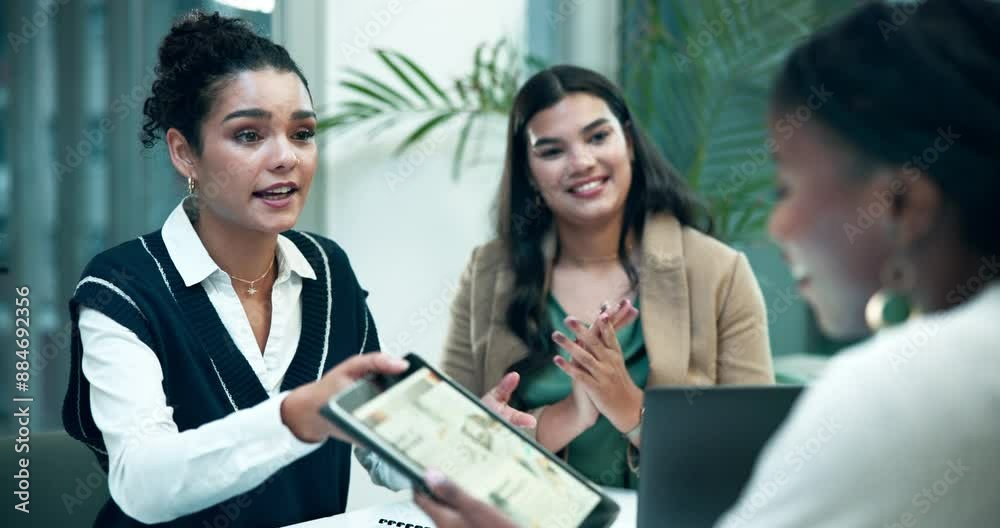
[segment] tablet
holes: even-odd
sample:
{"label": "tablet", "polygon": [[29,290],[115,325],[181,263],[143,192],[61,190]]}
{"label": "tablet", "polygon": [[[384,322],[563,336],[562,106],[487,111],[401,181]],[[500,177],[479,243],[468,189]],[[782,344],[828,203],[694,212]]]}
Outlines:
{"label": "tablet", "polygon": [[427,490],[422,478],[427,468],[437,469],[473,496],[496,506],[522,527],[603,528],[612,524],[619,512],[619,506],[597,487],[543,447],[484,406],[477,397],[415,355],[405,356],[411,366],[400,375],[375,375],[361,380],[330,400],[322,413],[345,432],[376,453],[411,480],[415,488]]}

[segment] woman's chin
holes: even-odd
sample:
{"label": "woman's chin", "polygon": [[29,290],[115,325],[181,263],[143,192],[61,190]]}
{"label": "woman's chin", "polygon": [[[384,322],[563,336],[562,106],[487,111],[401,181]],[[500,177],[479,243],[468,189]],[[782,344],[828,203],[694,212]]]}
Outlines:
{"label": "woman's chin", "polygon": [[581,207],[563,211],[557,213],[557,216],[564,219],[569,223],[580,226],[603,226],[610,222],[615,220],[622,213],[622,209],[611,204],[606,205],[602,204],[593,204],[593,206]]}
{"label": "woman's chin", "polygon": [[296,214],[289,214],[275,215],[265,218],[260,218],[255,221],[256,230],[276,235],[287,231],[294,228],[299,216],[296,212]]}
{"label": "woman's chin", "polygon": [[294,228],[296,223],[295,221],[287,222],[275,225],[269,226],[268,232],[274,234],[280,234],[290,230]]}

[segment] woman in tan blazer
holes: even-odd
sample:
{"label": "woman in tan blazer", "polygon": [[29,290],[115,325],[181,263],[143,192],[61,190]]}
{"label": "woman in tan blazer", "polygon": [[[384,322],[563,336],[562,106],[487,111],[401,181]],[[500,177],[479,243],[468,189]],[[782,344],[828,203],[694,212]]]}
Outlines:
{"label": "woman in tan blazer", "polygon": [[[659,385],[771,384],[773,379],[764,300],[745,256],[696,229],[695,203],[682,179],[669,167],[636,124],[617,88],[597,73],[577,67],[559,66],[537,73],[517,93],[509,123],[505,170],[497,202],[499,238],[474,250],[455,298],[442,369],[476,394],[484,394],[512,370],[522,375],[512,403],[536,415],[537,427],[531,431],[543,445],[555,452],[569,450],[569,463],[600,484],[633,487],[637,481],[624,462],[627,445],[639,446],[643,388]],[[618,330],[610,353],[598,354],[597,328],[587,329],[602,302],[622,300],[623,313],[638,304],[639,321]],[[576,342],[552,340],[564,334],[576,335]],[[588,352],[576,360],[562,349]],[[581,366],[580,359],[591,361],[589,370]]]}
{"label": "woman in tan blazer", "polygon": [[[509,372],[518,372],[522,378],[509,404],[535,416],[537,427],[525,430],[552,452],[561,452],[572,466],[601,485],[637,487],[636,451],[639,447],[643,388],[660,385],[773,384],[764,301],[746,257],[696,228],[696,204],[685,184],[661,157],[632,118],[618,89],[597,73],[577,67],[559,66],[537,73],[518,92],[510,118],[505,169],[497,202],[499,238],[474,250],[455,296],[442,369],[476,395],[509,394],[517,380]],[[406,484],[366,453],[360,457],[375,482],[397,488]],[[609,317],[603,335],[593,323],[600,305],[615,304],[601,315]],[[508,403],[503,396],[492,408]]]}
{"label": "woman in tan blazer", "polygon": [[[689,227],[683,227],[671,215],[656,215],[647,224],[641,255],[643,265],[639,280],[639,294],[642,308],[641,326],[650,362],[649,386],[670,385],[767,384],[774,383],[763,302],[756,280],[744,255]],[[509,304],[515,278],[499,240],[474,249],[451,311],[452,319],[443,360],[443,370],[473,392],[479,394],[496,385],[510,367],[529,356],[529,348],[503,322],[504,310]]]}

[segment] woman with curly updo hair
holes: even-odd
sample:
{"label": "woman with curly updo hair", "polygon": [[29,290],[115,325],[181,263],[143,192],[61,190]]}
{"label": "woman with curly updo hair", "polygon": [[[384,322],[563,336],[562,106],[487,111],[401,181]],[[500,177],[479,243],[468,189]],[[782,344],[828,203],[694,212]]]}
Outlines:
{"label": "woman with curly updo hair", "polygon": [[98,517],[97,526],[284,526],[344,512],[347,498],[350,449],[345,437],[317,412],[327,399],[366,373],[403,371],[406,362],[377,353],[380,342],[362,290],[343,250],[330,239],[292,229],[304,206],[317,165],[316,116],[306,78],[284,48],[255,34],[243,20],[195,12],[175,23],[159,48],[158,74],[144,108],[143,144],[148,148],[164,140],[174,168],[186,181],[189,194],[159,229],[97,255],[86,267],[70,303],[73,331],[71,376],[62,415],[67,432],[90,447],[107,473],[111,497]]}

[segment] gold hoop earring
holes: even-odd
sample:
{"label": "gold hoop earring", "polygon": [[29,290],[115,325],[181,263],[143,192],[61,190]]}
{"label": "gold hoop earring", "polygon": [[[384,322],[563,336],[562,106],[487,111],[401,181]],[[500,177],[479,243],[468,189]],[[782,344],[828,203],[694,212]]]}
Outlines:
{"label": "gold hoop earring", "polygon": [[910,267],[898,259],[891,258],[884,267],[881,274],[883,287],[870,297],[865,308],[865,320],[870,330],[874,333],[884,328],[902,323],[918,313],[913,308],[907,292],[913,287],[913,275],[910,271]]}
{"label": "gold hoop earring", "polygon": [[189,195],[194,195],[196,191],[196,186],[195,181],[194,179],[189,177],[187,180],[187,190]]}

